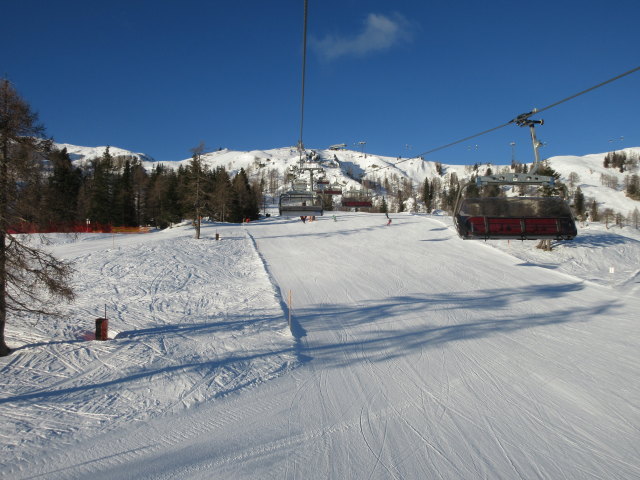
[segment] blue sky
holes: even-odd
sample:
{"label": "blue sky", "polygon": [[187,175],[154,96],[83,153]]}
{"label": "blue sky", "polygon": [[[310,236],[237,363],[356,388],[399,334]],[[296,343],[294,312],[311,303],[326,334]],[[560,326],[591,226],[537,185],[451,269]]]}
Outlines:
{"label": "blue sky", "polygon": [[[149,154],[158,160],[187,159],[190,149],[202,141],[210,151],[222,147],[238,150],[267,149],[296,144],[299,136],[303,1],[85,0],[0,0],[3,19],[0,35],[0,76],[7,77],[33,108],[56,141],[86,146],[111,145]],[[393,1],[309,0],[308,44],[304,142],[308,148],[324,148],[332,144],[366,142],[365,150],[382,155],[410,157],[503,123],[535,107],[543,107],[640,65],[640,2],[629,0],[449,1],[399,0]],[[538,129],[539,139],[546,143],[541,155],[587,154],[640,145],[640,71],[543,113],[545,125]],[[517,160],[532,161],[528,130],[509,125],[498,131],[436,153],[426,159],[448,163],[510,163],[513,141]]]}

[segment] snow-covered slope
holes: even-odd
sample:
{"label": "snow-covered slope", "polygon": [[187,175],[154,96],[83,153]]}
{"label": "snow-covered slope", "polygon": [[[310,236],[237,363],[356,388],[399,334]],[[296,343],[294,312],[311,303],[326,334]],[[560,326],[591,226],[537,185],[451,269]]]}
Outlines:
{"label": "snow-covered slope", "polygon": [[[625,195],[624,190],[626,176],[633,174],[640,175],[640,169],[622,172],[615,168],[605,168],[603,164],[607,153],[603,153],[584,156],[565,156],[551,157],[548,162],[561,176],[562,181],[567,183],[572,172],[578,175],[578,180],[574,186],[580,186],[585,197],[597,199],[603,208],[609,208],[626,216],[630,212],[635,208],[640,209],[640,202],[632,200]],[[640,159],[640,148],[630,148],[617,151],[623,152],[630,158]],[[617,188],[608,187],[602,183],[602,175],[616,178],[618,184]]]}
{"label": "snow-covered slope", "polygon": [[[16,326],[21,333],[9,341],[17,351],[0,364],[5,382],[0,400],[2,415],[2,463],[28,457],[29,445],[70,438],[82,431],[108,431],[180,410],[280,375],[298,363],[277,296],[251,240],[241,231],[220,241],[196,241],[184,226],[143,236],[78,235],[54,234],[47,236],[57,254],[75,262],[78,272],[75,280],[78,299],[64,319],[9,327],[10,333]],[[115,340],[107,342],[90,341],[94,336],[94,319],[104,316],[105,308],[110,324],[110,336]],[[35,408],[22,408],[29,403]]]}
{"label": "snow-covered slope", "polygon": [[[4,386],[0,395],[0,462],[7,479],[127,479],[460,478],[633,479],[640,477],[640,426],[637,312],[640,307],[640,234],[636,229],[585,225],[574,241],[559,243],[551,253],[533,249],[533,243],[460,241],[446,216],[395,214],[389,227],[383,214],[337,213],[309,223],[275,217],[246,225],[207,224],[203,229],[204,238],[197,242],[189,225],[139,236],[55,235],[51,249],[59,256],[77,260],[78,301],[66,321],[8,324],[8,342],[18,350],[0,361]],[[106,304],[115,339],[105,342],[89,341],[94,318],[101,315]],[[292,309],[285,307],[291,291]]]}

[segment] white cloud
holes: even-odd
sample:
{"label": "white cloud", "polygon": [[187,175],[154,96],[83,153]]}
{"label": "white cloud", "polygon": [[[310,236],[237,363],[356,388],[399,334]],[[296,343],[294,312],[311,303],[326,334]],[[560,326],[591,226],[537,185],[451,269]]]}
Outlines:
{"label": "white cloud", "polygon": [[411,24],[406,18],[399,14],[395,14],[391,17],[379,14],[371,13],[365,18],[363,31],[353,37],[329,35],[322,39],[311,38],[310,43],[311,47],[327,60],[331,60],[345,56],[363,56],[377,52],[386,50],[411,38]]}

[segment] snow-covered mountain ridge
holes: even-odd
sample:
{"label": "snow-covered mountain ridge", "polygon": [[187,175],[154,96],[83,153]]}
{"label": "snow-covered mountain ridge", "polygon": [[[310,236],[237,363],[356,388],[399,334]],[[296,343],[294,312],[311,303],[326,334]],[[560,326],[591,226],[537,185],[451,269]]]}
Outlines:
{"label": "snow-covered mountain ridge", "polygon": [[[61,150],[65,148],[71,159],[75,165],[83,167],[91,160],[102,156],[107,148],[107,146],[87,147],[64,143],[55,143],[55,147]],[[146,163],[153,163],[155,162],[153,158],[143,153],[138,153],[117,147],[109,146],[109,151],[111,155],[118,157],[132,157]]]}
{"label": "snow-covered mountain ridge", "polygon": [[[325,177],[332,182],[340,183],[345,188],[361,189],[360,178],[382,183],[386,177],[410,180],[418,191],[426,178],[440,177],[444,183],[454,172],[460,180],[469,179],[475,172],[472,165],[443,164],[435,161],[412,158],[389,157],[349,150],[315,150],[318,167],[323,168]],[[550,166],[560,174],[562,182],[569,185],[571,191],[579,186],[587,199],[595,198],[602,208],[608,208],[625,215],[637,208],[639,202],[628,198],[624,191],[625,176],[639,174],[638,161],[640,154],[640,147],[632,147],[616,151],[636,160],[635,167],[622,173],[617,169],[604,167],[603,162],[608,152],[579,156],[556,156],[546,159]],[[224,167],[233,175],[242,168],[254,179],[275,170],[282,179],[287,171],[299,163],[299,155],[296,147],[283,147],[266,150],[238,151],[224,149],[203,154],[203,161],[209,168]],[[159,164],[172,168],[187,165],[190,159],[158,162],[143,153],[138,153],[115,147],[110,147],[110,153],[114,156],[126,156],[138,159],[149,172]],[[84,147],[67,144],[56,144],[60,148],[67,148],[75,165],[84,166],[90,159],[101,157],[107,147]],[[479,172],[484,173],[489,166],[494,173],[510,168],[506,165],[484,164],[479,166]],[[612,188],[603,184],[603,176],[617,179],[617,186]]]}

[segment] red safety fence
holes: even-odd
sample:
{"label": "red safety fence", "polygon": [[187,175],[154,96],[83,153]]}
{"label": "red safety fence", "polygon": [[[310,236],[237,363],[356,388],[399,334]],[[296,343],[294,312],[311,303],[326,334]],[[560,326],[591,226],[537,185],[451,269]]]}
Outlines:
{"label": "red safety fence", "polygon": [[122,227],[114,226],[111,228],[111,232],[116,233],[128,234],[149,233],[152,229],[152,227],[145,226],[137,227]]}
{"label": "red safety fence", "polygon": [[77,222],[73,223],[57,223],[51,222],[47,224],[38,224],[26,222],[22,222],[8,228],[8,233],[13,234],[57,233],[125,233],[129,234],[138,233],[148,233],[153,228],[149,227],[124,227],[114,226],[110,224],[104,224],[97,222],[87,222],[83,223]]}

